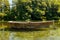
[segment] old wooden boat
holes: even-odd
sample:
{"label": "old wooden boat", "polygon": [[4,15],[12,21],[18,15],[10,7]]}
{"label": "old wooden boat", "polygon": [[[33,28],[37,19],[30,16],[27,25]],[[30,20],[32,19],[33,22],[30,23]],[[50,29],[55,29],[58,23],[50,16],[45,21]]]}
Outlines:
{"label": "old wooden boat", "polygon": [[45,28],[51,26],[49,25],[53,25],[53,21],[49,21],[41,22],[42,21],[35,22],[29,21],[31,22],[27,22],[15,21],[8,21],[8,25],[10,29],[11,27],[16,28]]}

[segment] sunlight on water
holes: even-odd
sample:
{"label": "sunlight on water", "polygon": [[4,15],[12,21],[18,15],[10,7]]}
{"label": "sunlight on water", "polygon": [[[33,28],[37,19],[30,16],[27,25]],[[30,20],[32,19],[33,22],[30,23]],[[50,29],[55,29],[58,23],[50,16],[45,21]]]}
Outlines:
{"label": "sunlight on water", "polygon": [[14,40],[14,33],[10,33],[9,40]]}

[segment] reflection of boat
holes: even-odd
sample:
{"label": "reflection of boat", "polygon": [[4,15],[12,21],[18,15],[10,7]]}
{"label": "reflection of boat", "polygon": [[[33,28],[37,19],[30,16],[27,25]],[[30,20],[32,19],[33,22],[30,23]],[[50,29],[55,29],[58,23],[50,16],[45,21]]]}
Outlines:
{"label": "reflection of boat", "polygon": [[26,22],[14,21],[8,21],[9,27],[18,28],[43,28],[50,27],[48,26],[53,24],[53,21],[48,21],[42,22],[38,21],[40,22]]}

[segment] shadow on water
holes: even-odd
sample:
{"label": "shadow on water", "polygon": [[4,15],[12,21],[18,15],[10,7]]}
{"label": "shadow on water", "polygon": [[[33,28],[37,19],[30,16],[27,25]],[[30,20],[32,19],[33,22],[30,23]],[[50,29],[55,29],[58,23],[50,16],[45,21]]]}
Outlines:
{"label": "shadow on water", "polygon": [[27,28],[6,28],[5,31],[8,30],[9,31],[20,32],[24,32],[35,31],[39,31],[39,29]]}
{"label": "shadow on water", "polygon": [[[29,28],[5,28],[4,31],[8,31],[17,32],[27,32],[38,31],[46,31],[43,29],[44,30],[39,29]],[[3,29],[0,29],[1,32]]]}

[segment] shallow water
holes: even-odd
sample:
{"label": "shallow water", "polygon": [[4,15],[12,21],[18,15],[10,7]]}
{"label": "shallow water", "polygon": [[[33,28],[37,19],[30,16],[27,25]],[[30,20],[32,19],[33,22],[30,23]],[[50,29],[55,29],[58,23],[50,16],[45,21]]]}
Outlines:
{"label": "shallow water", "polygon": [[60,31],[59,33],[60,28],[59,28],[55,30],[49,30],[37,31],[31,31],[25,32],[27,31],[23,32],[18,32],[12,31],[14,32],[10,31],[0,31],[0,40],[60,40]]}
{"label": "shallow water", "polygon": [[[57,28],[57,29],[49,29],[49,28],[47,30],[39,30],[39,31],[33,30],[33,31],[27,31],[25,30],[25,31],[23,30],[22,31],[16,31],[17,29],[15,31],[8,31],[8,30],[5,31],[5,30],[2,30],[0,31],[0,40],[60,40],[60,28]],[[0,28],[4,28],[4,27],[7,27],[6,23],[5,25],[4,24],[0,25]],[[2,26],[4,26],[2,27]],[[0,23],[1,24],[1,23]]]}

